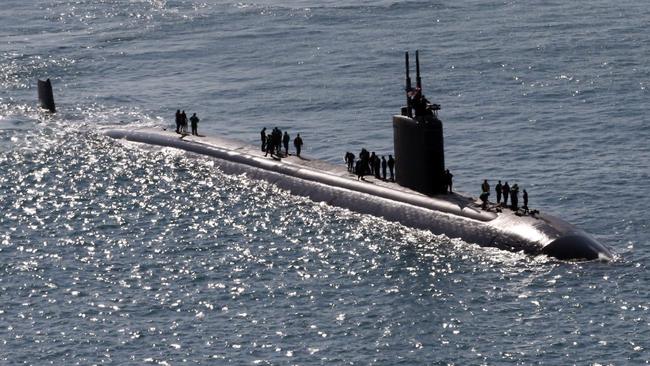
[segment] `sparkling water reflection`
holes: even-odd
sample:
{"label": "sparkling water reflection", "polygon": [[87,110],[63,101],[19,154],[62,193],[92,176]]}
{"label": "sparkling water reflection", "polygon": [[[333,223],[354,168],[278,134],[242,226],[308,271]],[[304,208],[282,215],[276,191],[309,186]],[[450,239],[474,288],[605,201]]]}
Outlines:
{"label": "sparkling water reflection", "polygon": [[[403,365],[546,364],[643,364],[649,359],[647,213],[650,152],[646,124],[648,66],[648,5],[639,1],[575,3],[435,3],[379,1],[259,1],[255,3],[176,1],[4,0],[0,52],[0,364],[361,364]],[[532,203],[588,230],[621,254],[615,263],[567,263],[480,247],[292,196],[268,183],[222,174],[215,161],[166,149],[153,148],[110,140],[99,133],[106,126],[167,126],[176,107],[199,112],[202,131],[255,142],[262,125],[304,134],[307,155],[339,164],[344,152],[364,146],[381,154],[391,153],[390,115],[403,103],[402,48],[420,49],[427,96],[443,106],[447,165],[453,170],[459,191],[475,192],[481,179],[514,179],[531,194]],[[53,78],[58,113],[52,117],[35,108],[35,78]]]}
{"label": "sparkling water reflection", "polygon": [[427,363],[432,353],[449,362],[484,363],[537,359],[563,360],[567,351],[576,352],[575,360],[590,360],[589,355],[579,356],[576,350],[586,348],[604,355],[621,346],[643,357],[646,345],[642,338],[627,341],[608,337],[610,330],[628,323],[643,333],[647,331],[645,302],[620,296],[623,284],[610,280],[611,267],[627,268],[624,278],[643,269],[626,262],[611,264],[569,264],[476,246],[292,196],[269,183],[222,174],[213,160],[168,149],[151,148],[49,125],[20,138],[14,148],[0,157],[0,193],[3,197],[2,239],[2,286],[0,318],[6,324],[1,339],[4,350],[30,348],[32,353],[5,354],[4,361],[45,363],[49,361],[163,363],[217,360],[236,363],[319,362],[393,363],[395,353],[408,362]]}

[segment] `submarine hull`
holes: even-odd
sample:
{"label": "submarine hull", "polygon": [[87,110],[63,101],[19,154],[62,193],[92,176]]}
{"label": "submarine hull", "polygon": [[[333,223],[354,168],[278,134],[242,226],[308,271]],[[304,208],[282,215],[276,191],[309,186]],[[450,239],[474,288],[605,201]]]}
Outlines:
{"label": "submarine hull", "polygon": [[215,137],[182,137],[176,133],[151,129],[110,129],[104,133],[113,138],[154,145],[172,147],[216,158],[219,166],[225,173],[232,174],[246,173],[251,178],[268,181],[295,194],[361,213],[374,215],[411,227],[428,230],[435,234],[443,234],[451,238],[460,238],[466,242],[534,255],[544,254],[564,260],[611,260],[613,256],[610,250],[582,231],[557,217],[541,214],[534,216],[518,216],[508,210],[500,213],[482,211],[472,198],[457,194],[428,196],[390,182],[377,180],[368,182],[359,181],[343,167],[335,166],[321,161],[302,159],[293,156],[279,160],[263,157],[258,148],[239,141]]}

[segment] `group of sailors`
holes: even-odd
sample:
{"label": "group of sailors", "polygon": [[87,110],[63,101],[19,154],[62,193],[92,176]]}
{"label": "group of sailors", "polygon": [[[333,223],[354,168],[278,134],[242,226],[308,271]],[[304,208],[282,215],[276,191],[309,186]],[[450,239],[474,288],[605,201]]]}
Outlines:
{"label": "group of sailors", "polygon": [[[288,156],[289,143],[291,140],[290,136],[287,131],[283,133],[278,127],[274,127],[270,134],[266,134],[266,126],[260,131],[261,145],[261,149],[267,157],[269,153],[273,156],[281,157],[284,156]],[[299,133],[293,141],[294,146],[296,150],[296,156],[300,157],[301,150],[303,145],[303,141]],[[282,152],[282,147],[284,147],[284,155]]]}
{"label": "group of sailors", "polygon": [[413,108],[414,114],[416,119],[425,118],[434,115],[435,111],[440,110],[440,105],[430,103],[428,99],[423,95],[421,88],[417,87],[408,90],[408,101],[411,108]]}
{"label": "group of sailors", "polygon": [[[365,180],[364,175],[371,175],[378,179],[395,181],[395,160],[392,155],[388,155],[388,160],[382,155],[381,157],[373,152],[370,153],[363,147],[359,155],[359,159],[355,161],[356,158],[354,154],[350,152],[346,152],[344,158],[349,172],[357,175],[357,180]],[[452,189],[453,183],[453,174],[447,169],[446,169],[443,176],[444,180],[444,187],[445,193],[453,193]],[[389,179],[387,176],[387,169],[389,173]]]}
{"label": "group of sailors", "polygon": [[[188,119],[184,109],[181,113],[181,110],[177,110],[175,117],[176,129],[176,133],[185,135],[189,133],[187,133]],[[189,118],[191,124],[191,134],[198,136],[198,127],[199,119],[195,113]]]}
{"label": "group of sailors", "polygon": [[[511,188],[507,181],[503,185],[500,179],[495,187],[496,198],[498,207],[509,207],[514,211],[518,211],[519,207],[519,186],[515,183]],[[481,192],[480,199],[482,202],[482,208],[487,211],[488,208],[488,198],[490,194],[490,186],[487,180],[484,180],[481,186]],[[528,192],[523,188],[522,196],[523,200],[523,204],[522,208],[525,214],[529,212],[528,203]],[[508,206],[508,200],[510,197],[510,206]],[[503,196],[503,204],[501,201]]]}
{"label": "group of sailors", "polygon": [[363,147],[355,164],[356,156],[350,152],[346,152],[344,159],[347,165],[348,171],[357,175],[357,180],[365,180],[364,175],[372,175],[378,179],[387,180],[387,170],[389,171],[390,181],[394,181],[394,176],[395,160],[391,154],[387,159],[383,156],[376,155],[375,152],[370,153]]}
{"label": "group of sailors", "polygon": [[[371,175],[378,179],[395,181],[395,160],[392,155],[388,155],[388,159],[362,148],[358,158],[352,152],[346,152],[344,156],[348,171],[356,175],[358,180],[365,180],[364,176]],[[267,155],[285,157],[289,155],[289,145],[291,138],[287,131],[282,132],[277,126],[268,134],[265,127],[260,131],[261,149]],[[495,187],[497,207],[510,207],[514,212],[519,210],[519,188],[516,183],[511,187],[507,181],[503,185],[500,179]],[[481,185],[481,193],[482,209],[488,210],[490,190],[490,185],[486,178]],[[447,168],[443,175],[445,193],[452,193],[453,175]],[[298,133],[293,142],[296,152],[296,156],[300,157],[301,149],[303,145],[302,139]],[[522,193],[524,213],[528,213],[528,192],[524,189]],[[177,127],[179,126],[178,119],[179,112],[182,120],[184,113],[179,111],[177,115]],[[510,206],[507,205],[510,198]],[[183,126],[181,122],[181,131]]]}

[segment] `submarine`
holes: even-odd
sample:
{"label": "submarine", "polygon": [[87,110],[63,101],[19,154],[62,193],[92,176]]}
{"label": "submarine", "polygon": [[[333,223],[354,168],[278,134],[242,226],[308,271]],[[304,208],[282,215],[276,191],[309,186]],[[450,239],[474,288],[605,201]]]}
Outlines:
{"label": "submarine", "polygon": [[305,196],[312,200],[376,216],[408,226],[483,246],[533,255],[543,255],[569,261],[592,260],[611,261],[614,257],[611,250],[584,231],[557,217],[544,213],[493,207],[485,209],[478,200],[461,193],[446,193],[443,130],[443,125],[438,117],[439,105],[429,103],[421,93],[422,88],[419,66],[419,55],[416,50],[416,87],[412,89],[408,51],[405,55],[407,104],[392,119],[395,166],[395,182],[369,176],[364,180],[360,180],[344,166],[292,155],[281,157],[266,157],[259,147],[241,141],[220,136],[197,136],[177,133],[163,128],[107,128],[103,132],[107,137],[139,143],[175,148],[214,158],[217,166],[226,174],[245,174],[251,178],[267,181],[296,195]]}

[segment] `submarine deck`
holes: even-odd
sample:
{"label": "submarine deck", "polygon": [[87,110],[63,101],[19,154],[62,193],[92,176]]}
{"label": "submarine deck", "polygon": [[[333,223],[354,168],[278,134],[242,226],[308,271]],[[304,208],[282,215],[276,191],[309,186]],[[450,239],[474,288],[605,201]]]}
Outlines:
{"label": "submarine deck", "polygon": [[357,179],[356,175],[349,172],[344,164],[337,165],[303,156],[299,157],[292,154],[283,158],[265,156],[259,147],[243,141],[216,136],[207,136],[179,135],[173,130],[150,128],[111,129],[105,133],[113,138],[123,138],[129,141],[139,142],[172,147],[194,152],[201,150],[217,151],[230,157],[238,156],[246,160],[244,163],[255,167],[279,172],[300,178],[349,189],[414,205],[420,207],[444,212],[450,214],[485,222],[490,221],[498,217],[498,213],[483,211],[475,199],[456,193],[428,196],[401,186],[391,181],[379,179],[369,175],[362,181]]}

